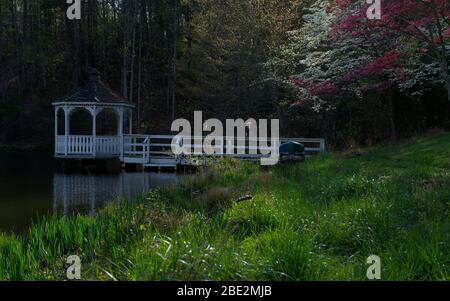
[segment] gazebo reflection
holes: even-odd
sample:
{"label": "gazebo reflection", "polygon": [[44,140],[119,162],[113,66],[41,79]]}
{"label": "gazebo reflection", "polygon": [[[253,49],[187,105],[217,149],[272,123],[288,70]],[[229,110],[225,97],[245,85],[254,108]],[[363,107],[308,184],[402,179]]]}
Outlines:
{"label": "gazebo reflection", "polygon": [[88,175],[76,174],[70,175],[68,174],[56,173],[53,179],[53,210],[55,215],[69,216],[75,213],[87,214],[92,216],[96,214],[98,210],[110,203],[118,204],[123,200],[130,201],[138,196],[146,193],[155,187],[164,186],[176,182],[177,176],[173,174],[137,173],[125,173],[114,175]]}

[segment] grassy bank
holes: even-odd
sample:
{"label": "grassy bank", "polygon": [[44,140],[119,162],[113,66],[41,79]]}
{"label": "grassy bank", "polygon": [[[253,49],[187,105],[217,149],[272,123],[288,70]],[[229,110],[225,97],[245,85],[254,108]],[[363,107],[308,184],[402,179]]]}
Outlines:
{"label": "grassy bank", "polygon": [[[130,205],[123,205],[118,208],[108,207],[96,217],[51,218],[38,221],[24,237],[0,236],[0,279],[34,280],[39,279],[65,279],[65,258],[72,254],[81,256],[83,279],[120,280],[327,280],[366,280],[367,258],[371,255],[379,255],[382,261],[382,276],[384,280],[450,280],[450,134],[436,134],[395,145],[381,146],[367,150],[359,156],[348,154],[330,154],[295,165],[282,165],[266,170],[255,164],[246,164],[230,161],[217,162],[216,169],[205,172],[174,187],[154,191]],[[248,195],[252,195],[252,200],[245,200]]]}

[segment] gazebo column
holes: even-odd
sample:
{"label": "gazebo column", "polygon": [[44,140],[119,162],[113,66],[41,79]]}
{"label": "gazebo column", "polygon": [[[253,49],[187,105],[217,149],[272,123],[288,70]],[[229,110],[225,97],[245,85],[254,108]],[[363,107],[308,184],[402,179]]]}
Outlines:
{"label": "gazebo column", "polygon": [[66,157],[69,153],[69,148],[70,130],[70,114],[72,110],[72,109],[68,107],[64,107],[65,121],[65,155]]}
{"label": "gazebo column", "polygon": [[132,110],[129,110],[129,135],[132,135],[133,131],[132,132],[133,117]]}
{"label": "gazebo column", "polygon": [[92,123],[93,121],[92,128],[92,154],[95,158],[97,154],[97,139],[96,134],[97,130],[96,125],[97,116],[98,112],[96,107],[92,108],[90,110],[92,117]]}
{"label": "gazebo column", "polygon": [[118,129],[119,144],[120,160],[123,161],[124,149],[124,137],[123,132],[124,116],[124,112],[123,108],[119,108],[117,109],[118,117],[118,125],[117,129]]}
{"label": "gazebo column", "polygon": [[58,150],[58,117],[59,107],[55,107],[55,133],[54,137],[55,137],[54,143],[55,145],[54,150],[55,148],[55,155],[57,154]]}

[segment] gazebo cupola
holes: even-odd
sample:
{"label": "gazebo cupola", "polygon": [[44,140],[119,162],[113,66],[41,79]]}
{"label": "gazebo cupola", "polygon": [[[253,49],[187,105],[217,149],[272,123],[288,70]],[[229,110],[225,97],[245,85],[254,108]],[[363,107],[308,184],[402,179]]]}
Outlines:
{"label": "gazebo cupola", "polygon": [[[93,69],[89,73],[89,81],[83,86],[78,88],[70,95],[59,99],[53,103],[55,114],[55,156],[63,158],[77,157],[88,158],[106,158],[123,156],[124,122],[128,120],[128,134],[132,135],[132,112],[135,106],[128,102],[121,96],[113,91],[105,84],[101,81],[100,74],[97,70]],[[79,133],[72,133],[71,128],[71,120],[74,114],[80,111],[85,111],[82,123],[90,127],[89,132]],[[98,128],[98,118],[102,114],[102,119],[110,123],[116,123],[116,127],[113,132],[106,133],[99,133]],[[64,130],[60,122],[64,117]],[[106,112],[113,113],[108,115]]]}

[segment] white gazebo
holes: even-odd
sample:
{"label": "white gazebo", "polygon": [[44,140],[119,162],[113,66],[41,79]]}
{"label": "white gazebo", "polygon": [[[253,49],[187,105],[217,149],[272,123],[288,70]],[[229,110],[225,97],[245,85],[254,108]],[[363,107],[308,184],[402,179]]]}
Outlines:
{"label": "white gazebo", "polygon": [[[135,106],[128,102],[121,96],[114,92],[103,83],[100,78],[100,73],[94,69],[89,73],[89,80],[86,85],[77,89],[69,96],[60,99],[53,103],[55,115],[55,157],[60,158],[89,159],[105,159],[114,158],[123,159],[124,145],[124,135],[132,135],[132,112]],[[92,132],[81,135],[73,135],[71,132],[71,119],[73,114],[81,110],[87,111],[91,117],[92,127]],[[111,111],[115,113],[117,122],[117,133],[110,135],[99,135],[97,128],[97,117],[105,110]],[[64,131],[58,127],[59,119],[63,112],[64,120]],[[123,133],[125,128],[124,123],[128,119],[128,134]]]}

